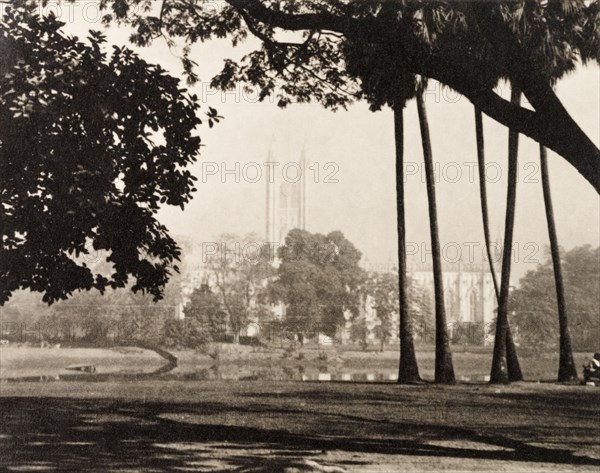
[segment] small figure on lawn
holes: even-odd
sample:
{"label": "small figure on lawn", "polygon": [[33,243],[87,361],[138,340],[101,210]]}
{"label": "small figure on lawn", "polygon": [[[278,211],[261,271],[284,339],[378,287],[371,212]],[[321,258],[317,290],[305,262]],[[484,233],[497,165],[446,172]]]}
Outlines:
{"label": "small figure on lawn", "polygon": [[592,378],[596,378],[596,380],[600,381],[600,352],[596,352],[586,365],[585,364],[583,368],[584,380],[585,382],[589,382]]}

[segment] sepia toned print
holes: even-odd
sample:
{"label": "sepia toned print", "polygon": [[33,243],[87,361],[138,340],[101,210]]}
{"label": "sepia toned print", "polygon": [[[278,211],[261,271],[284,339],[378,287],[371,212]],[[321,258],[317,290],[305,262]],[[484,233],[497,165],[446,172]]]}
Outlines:
{"label": "sepia toned print", "polygon": [[0,467],[1,471],[375,473],[445,471],[598,471],[600,393],[600,0],[0,0]]}

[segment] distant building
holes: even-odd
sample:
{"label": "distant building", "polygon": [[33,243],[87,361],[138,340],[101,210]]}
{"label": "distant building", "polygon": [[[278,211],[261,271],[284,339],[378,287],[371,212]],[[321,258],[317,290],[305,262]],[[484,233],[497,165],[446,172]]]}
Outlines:
{"label": "distant building", "polygon": [[[485,261],[467,264],[460,262],[443,265],[444,298],[449,334],[452,340],[461,343],[466,339],[473,343],[483,343],[489,340],[489,329],[495,318],[496,300],[491,273]],[[266,180],[265,205],[265,240],[276,247],[284,245],[287,234],[293,229],[298,228],[304,230],[308,229],[309,202],[308,183],[308,162],[305,150],[301,151],[298,161],[285,164],[278,160],[271,148],[268,153],[269,171]],[[183,317],[183,308],[188,301],[192,291],[203,283],[211,285],[210,276],[201,265],[202,249],[190,239],[180,239],[188,265],[184,264],[182,283],[183,301],[177,311],[178,317]],[[430,265],[409,263],[408,272],[418,285],[427,289],[431,296],[431,307],[434,308],[433,273]],[[367,297],[361,310],[366,321],[369,332],[368,339],[375,342],[375,328],[378,322],[372,298]],[[396,262],[390,261],[380,268],[371,266],[365,257],[365,269],[375,271],[391,271]],[[285,318],[286,308],[282,303],[272,307],[273,315],[280,319]],[[340,334],[343,340],[348,340],[350,324],[350,314],[346,313],[347,321]],[[398,314],[394,315],[391,341],[397,339],[399,321]]]}
{"label": "distant building", "polygon": [[290,230],[298,228],[306,231],[308,223],[308,188],[307,184],[308,163],[306,157],[305,149],[303,148],[298,162],[283,164],[279,163],[270,149],[267,162],[279,164],[270,168],[274,171],[267,176],[266,183],[266,213],[265,236],[267,242],[283,245],[286,237]]}
{"label": "distant building", "polygon": [[[457,339],[459,329],[468,334],[467,338],[481,338],[481,343],[488,342],[489,329],[495,318],[496,300],[492,277],[487,264],[483,263],[463,263],[443,264],[444,301],[450,338]],[[409,268],[409,273],[418,284],[423,287],[431,288],[432,302],[434,308],[433,291],[433,273],[430,267],[415,265]]]}
{"label": "distant building", "polygon": [[[495,320],[496,300],[491,273],[485,264],[471,264],[457,263],[443,265],[444,300],[448,330],[448,334],[452,343],[463,344],[487,344],[493,341],[490,335],[490,329]],[[435,312],[433,272],[430,267],[422,265],[409,266],[409,274],[419,286],[427,289],[431,299],[431,310]],[[376,308],[372,296],[367,296],[359,310],[360,316],[364,318],[368,332],[367,340],[373,344],[377,340],[375,327],[379,324]],[[350,342],[350,335],[352,323],[352,315],[348,310],[345,314],[346,322],[340,333],[340,337],[343,343]],[[390,342],[398,341],[399,315],[396,311],[392,316],[392,324]],[[432,344],[436,338],[433,329],[430,333],[414,333],[415,340]]]}
{"label": "distant building", "polygon": [[181,262],[179,263],[180,271],[178,278],[181,292],[181,301],[175,309],[175,318],[180,319],[185,319],[184,310],[185,306],[190,300],[191,295],[194,290],[208,283],[209,274],[207,272],[202,263],[203,257],[203,251],[202,244],[195,242],[192,238],[185,236],[179,235],[174,238],[182,249]]}

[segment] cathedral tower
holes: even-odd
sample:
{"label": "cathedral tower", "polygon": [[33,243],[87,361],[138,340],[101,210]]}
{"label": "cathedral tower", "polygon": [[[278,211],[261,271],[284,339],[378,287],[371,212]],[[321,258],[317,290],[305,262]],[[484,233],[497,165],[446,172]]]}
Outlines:
{"label": "cathedral tower", "polygon": [[[288,232],[295,228],[306,230],[308,217],[308,200],[307,177],[308,165],[304,148],[303,148],[298,162],[276,166],[269,163],[266,180],[266,216],[265,237],[268,242],[283,245]],[[274,155],[271,147],[268,156],[268,162],[274,164]]]}

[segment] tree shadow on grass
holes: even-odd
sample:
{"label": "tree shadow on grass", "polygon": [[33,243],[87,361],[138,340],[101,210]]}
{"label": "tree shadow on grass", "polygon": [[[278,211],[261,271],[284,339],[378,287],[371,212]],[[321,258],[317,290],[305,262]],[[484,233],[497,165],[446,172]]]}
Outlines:
{"label": "tree shadow on grass", "polygon": [[[543,462],[600,466],[600,460],[574,455],[567,450],[538,447],[502,435],[435,423],[387,422],[363,416],[304,409],[299,404],[287,405],[204,402],[146,402],[142,400],[79,399],[47,397],[5,397],[0,399],[0,470],[77,471],[97,472],[118,471],[141,471],[164,472],[178,470],[260,473],[284,471],[288,468],[303,470],[305,459],[331,451],[341,452],[343,460],[337,465],[350,464],[355,453],[382,454],[404,456],[448,457],[462,459]],[[472,447],[472,442],[496,448],[486,449]],[[467,442],[466,447],[457,448],[451,441]],[[301,425],[310,417],[316,424]]]}

